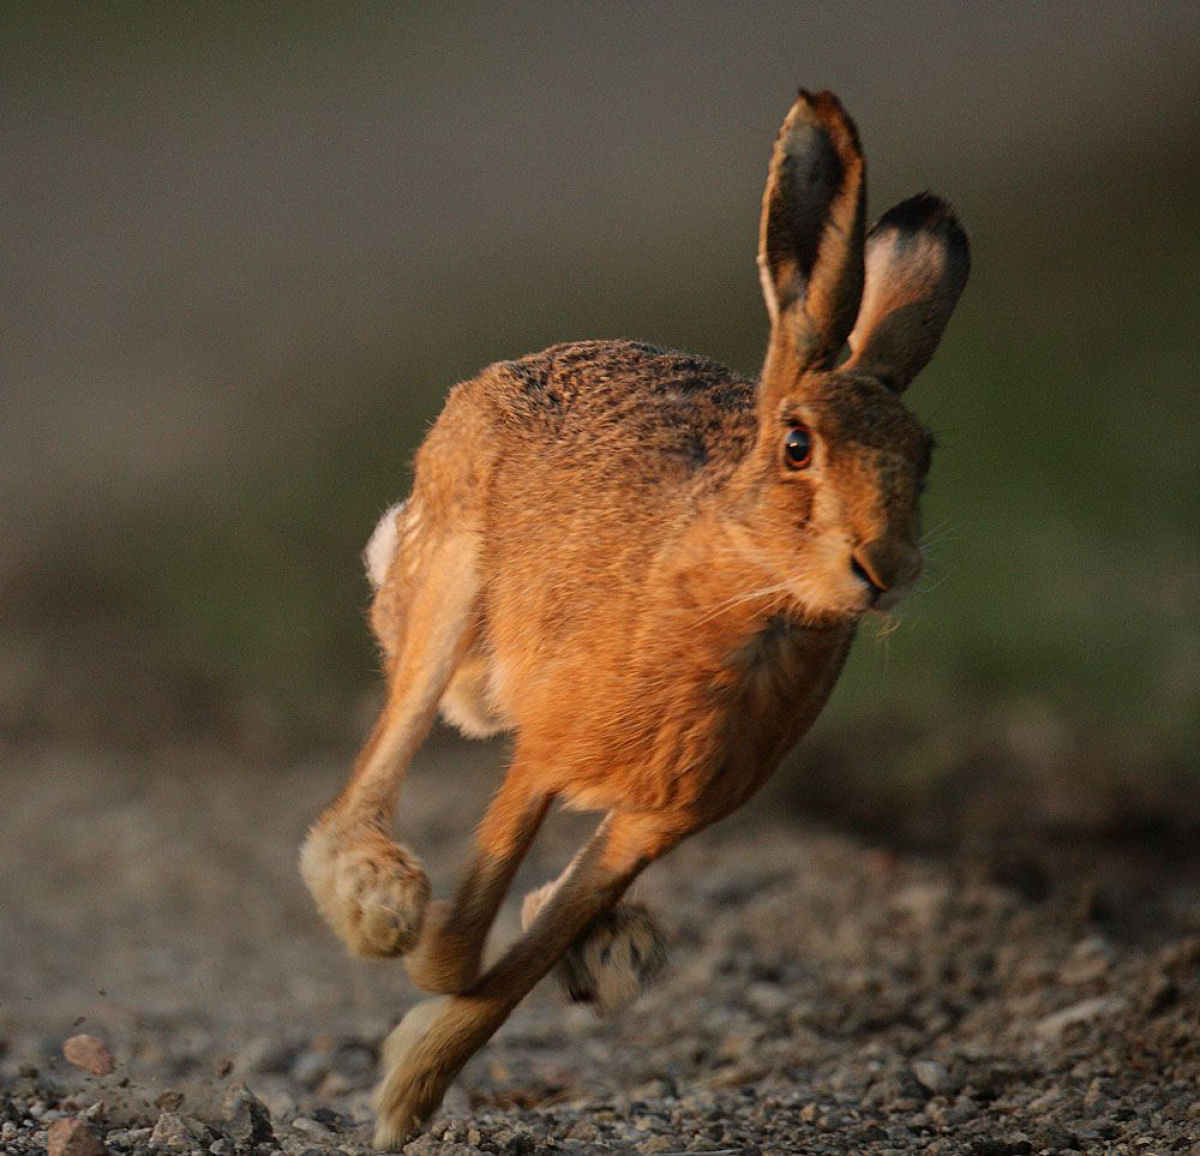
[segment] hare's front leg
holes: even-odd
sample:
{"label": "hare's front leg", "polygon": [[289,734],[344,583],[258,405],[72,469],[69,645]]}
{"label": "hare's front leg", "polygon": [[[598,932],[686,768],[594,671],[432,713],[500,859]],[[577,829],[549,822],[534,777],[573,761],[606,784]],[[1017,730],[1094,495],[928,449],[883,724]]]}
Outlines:
{"label": "hare's front leg", "polygon": [[412,587],[405,608],[405,631],[389,666],[389,698],[344,790],[310,830],[300,853],[300,871],[322,915],[353,952],[365,956],[392,956],[409,951],[419,939],[430,885],[417,857],[388,836],[404,772],[431,725],[438,704],[455,669],[471,642],[478,590],[474,534],[447,534],[428,551],[418,573],[404,576]]}
{"label": "hare's front leg", "polygon": [[427,991],[444,994],[458,993],[471,987],[478,978],[487,935],[515,873],[544,818],[552,797],[539,788],[528,766],[517,757],[476,832],[474,854],[452,903],[437,902],[428,908],[425,930],[416,949],[406,960],[406,968],[412,981]]}
{"label": "hare's front leg", "polygon": [[524,996],[556,965],[568,948],[590,924],[610,909],[642,870],[677,841],[679,835],[666,835],[649,816],[612,812],[574,862],[531,927],[474,985],[460,995],[429,1000],[413,1007],[385,1042],[383,1056],[384,1074],[373,1099],[377,1115],[375,1146],[386,1149],[398,1148],[440,1106],[446,1090],[470,1057],[490,1038]]}

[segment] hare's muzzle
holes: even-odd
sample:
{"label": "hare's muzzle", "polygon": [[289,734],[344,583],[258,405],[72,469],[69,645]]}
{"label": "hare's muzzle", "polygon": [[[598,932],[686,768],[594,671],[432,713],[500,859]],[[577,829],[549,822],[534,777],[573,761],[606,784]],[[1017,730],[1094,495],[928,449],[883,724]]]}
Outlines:
{"label": "hare's muzzle", "polygon": [[922,567],[922,556],[916,547],[908,543],[881,538],[861,544],[851,556],[850,567],[853,573],[868,589],[870,607],[877,609],[887,609],[895,605],[912,586]]}

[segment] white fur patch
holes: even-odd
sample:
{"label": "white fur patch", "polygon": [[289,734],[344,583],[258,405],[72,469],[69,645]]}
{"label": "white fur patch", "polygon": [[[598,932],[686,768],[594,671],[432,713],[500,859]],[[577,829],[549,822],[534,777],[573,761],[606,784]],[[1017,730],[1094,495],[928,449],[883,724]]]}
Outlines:
{"label": "white fur patch", "polygon": [[406,503],[402,502],[394,505],[385,512],[375,528],[363,553],[363,559],[369,581],[377,591],[383,584],[397,549],[399,538],[399,517],[403,513]]}

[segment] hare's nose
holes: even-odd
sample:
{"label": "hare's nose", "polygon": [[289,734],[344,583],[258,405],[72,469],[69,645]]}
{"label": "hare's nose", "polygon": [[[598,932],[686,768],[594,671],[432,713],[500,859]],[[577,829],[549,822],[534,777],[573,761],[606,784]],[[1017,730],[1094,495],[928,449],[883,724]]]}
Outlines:
{"label": "hare's nose", "polygon": [[878,581],[860,560],[858,555],[851,555],[851,570],[858,579],[868,586],[871,591],[871,599],[873,603],[886,592],[887,586]]}
{"label": "hare's nose", "polygon": [[874,604],[890,591],[904,589],[914,581],[921,567],[920,554],[915,548],[906,544],[889,542],[885,539],[878,539],[861,544],[851,557],[851,570],[857,578],[869,587]]}

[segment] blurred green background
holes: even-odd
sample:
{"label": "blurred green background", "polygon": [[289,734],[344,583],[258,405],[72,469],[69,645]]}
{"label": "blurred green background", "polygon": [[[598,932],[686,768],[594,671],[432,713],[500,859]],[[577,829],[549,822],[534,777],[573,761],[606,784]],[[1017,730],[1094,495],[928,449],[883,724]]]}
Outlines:
{"label": "blurred green background", "polygon": [[962,796],[978,782],[1008,784],[993,811],[1022,799],[1053,821],[1200,817],[1200,493],[1197,340],[1200,335],[1200,9],[1180,4],[959,5],[953,4],[532,4],[8,5],[0,37],[0,247],[4,269],[0,323],[0,720],[5,741],[171,742],[199,732],[262,745],[270,757],[358,736],[378,683],[358,554],[381,511],[407,489],[409,459],[450,385],[489,362],[578,337],[631,336],[704,353],[755,373],[766,333],[753,256],[759,198],[772,136],[798,85],[834,88],[857,119],[869,158],[872,215],[925,186],[953,200],[973,237],[974,275],[941,350],[910,396],[941,439],[925,513],[932,541],[928,580],[890,633],[869,628],[794,777],[800,801],[877,822],[906,801]]}

